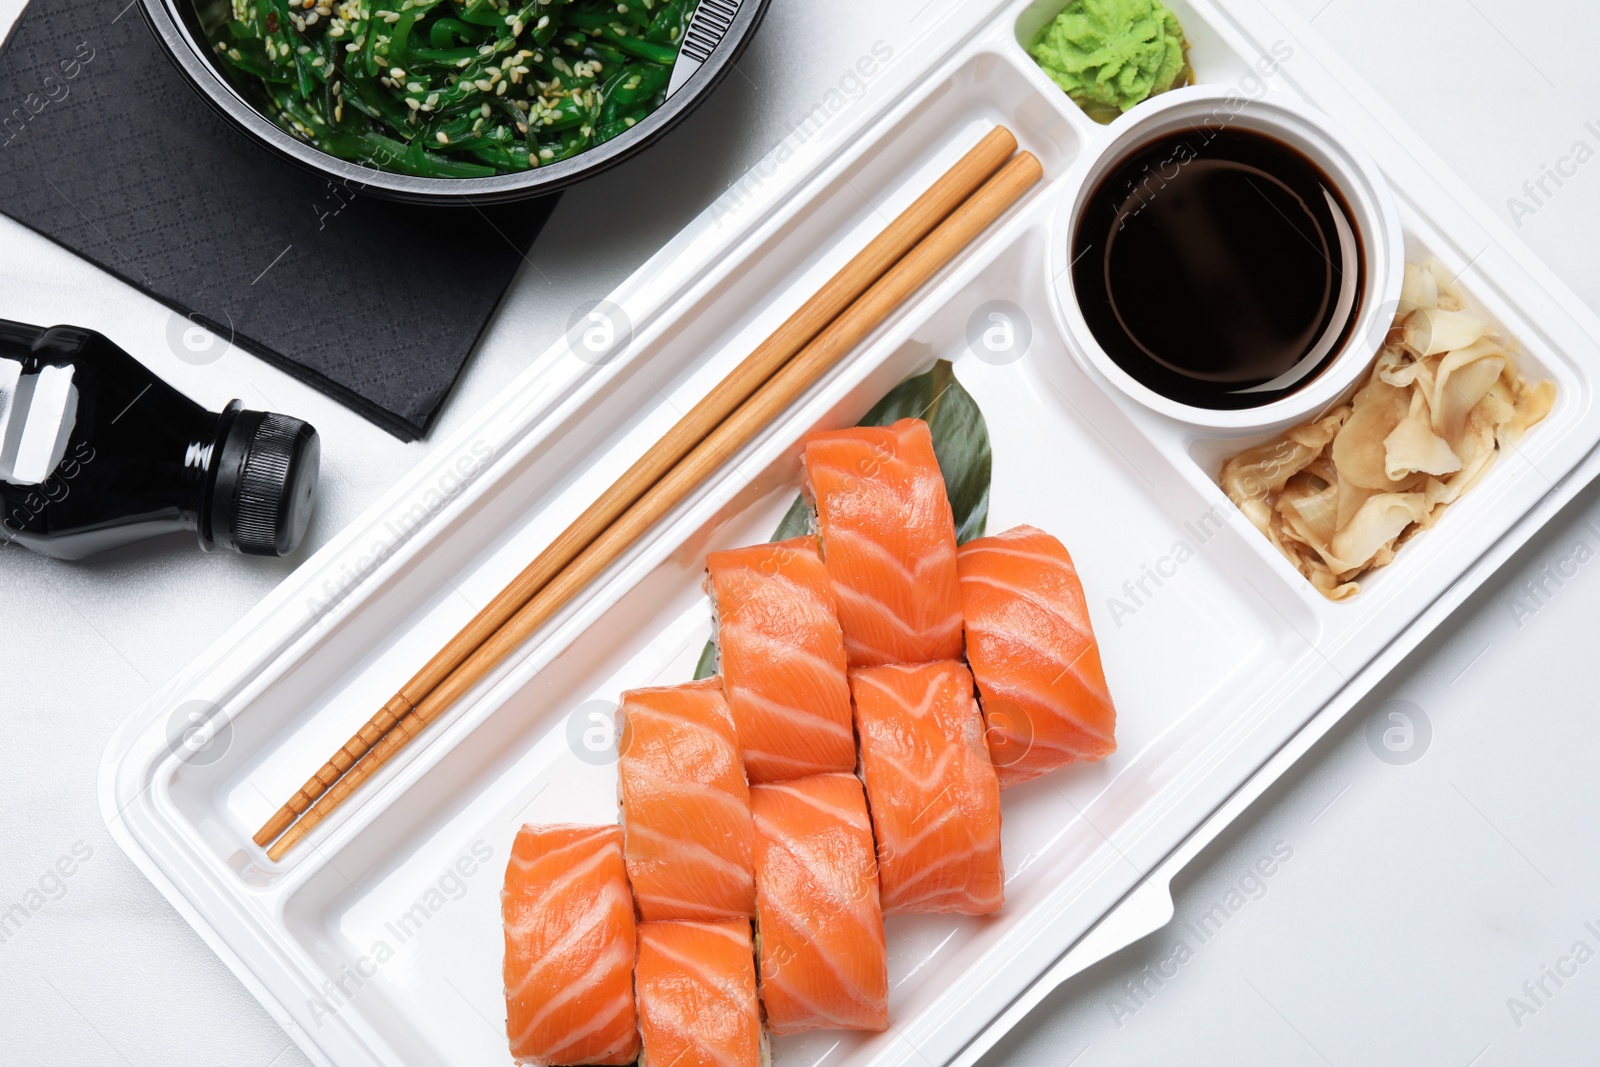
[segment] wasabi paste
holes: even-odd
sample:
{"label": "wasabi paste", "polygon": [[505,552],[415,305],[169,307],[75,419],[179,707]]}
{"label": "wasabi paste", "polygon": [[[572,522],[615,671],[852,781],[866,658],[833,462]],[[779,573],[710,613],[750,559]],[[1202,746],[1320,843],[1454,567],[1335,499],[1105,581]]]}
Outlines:
{"label": "wasabi paste", "polygon": [[1149,97],[1186,83],[1189,75],[1184,34],[1176,16],[1158,0],[1070,0],[1064,10],[1045,27],[1028,51],[1049,76],[1096,121],[1107,122]]}

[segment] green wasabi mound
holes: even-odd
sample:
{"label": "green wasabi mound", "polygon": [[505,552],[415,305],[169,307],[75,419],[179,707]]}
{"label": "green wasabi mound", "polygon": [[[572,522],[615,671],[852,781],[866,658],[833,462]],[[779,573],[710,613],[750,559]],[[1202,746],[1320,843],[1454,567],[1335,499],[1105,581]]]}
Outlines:
{"label": "green wasabi mound", "polygon": [[1188,82],[1185,35],[1175,15],[1158,0],[1070,0],[1064,10],[1041,32],[1028,51],[1049,76],[1096,121],[1105,123],[1150,97]]}

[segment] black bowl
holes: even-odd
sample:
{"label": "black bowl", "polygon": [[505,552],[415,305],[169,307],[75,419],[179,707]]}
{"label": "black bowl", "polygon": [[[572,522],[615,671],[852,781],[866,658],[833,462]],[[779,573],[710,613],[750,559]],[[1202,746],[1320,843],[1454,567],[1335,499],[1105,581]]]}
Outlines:
{"label": "black bowl", "polygon": [[285,159],[354,188],[387,199],[427,203],[496,203],[540,196],[565,188],[634,156],[682,121],[724,79],[744,50],[771,0],[702,0],[701,8],[713,7],[720,18],[726,13],[728,25],[719,42],[685,84],[638,124],[614,138],[570,158],[524,172],[480,178],[427,178],[381,171],[330,155],[292,136],[263,115],[234,88],[214,62],[196,0],[140,0],[144,17],[188,83],[224,116],[251,138]]}

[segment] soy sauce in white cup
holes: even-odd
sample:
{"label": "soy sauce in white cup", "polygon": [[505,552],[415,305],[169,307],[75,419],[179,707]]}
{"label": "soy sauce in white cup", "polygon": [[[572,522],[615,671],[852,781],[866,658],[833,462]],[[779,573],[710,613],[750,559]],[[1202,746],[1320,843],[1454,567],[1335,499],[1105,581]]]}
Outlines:
{"label": "soy sauce in white cup", "polygon": [[1258,407],[1290,394],[1323,370],[1347,340],[1364,284],[1365,269],[1357,230],[1342,196],[1327,175],[1303,154],[1275,138],[1248,129],[1203,125],[1169,133],[1137,149],[1106,175],[1088,199],[1072,242],[1074,281],[1085,320],[1105,351],[1123,370],[1153,390],[1184,403],[1211,408]]}
{"label": "soy sauce in white cup", "polygon": [[1362,148],[1321,112],[1275,91],[1250,101],[1229,90],[1201,86],[1171,91],[1128,112],[1073,167],[1055,231],[1052,268],[1071,351],[1111,385],[1159,414],[1229,434],[1278,430],[1320,413],[1349,393],[1370,364],[1393,317],[1403,276],[1404,248],[1398,210],[1384,178]]}

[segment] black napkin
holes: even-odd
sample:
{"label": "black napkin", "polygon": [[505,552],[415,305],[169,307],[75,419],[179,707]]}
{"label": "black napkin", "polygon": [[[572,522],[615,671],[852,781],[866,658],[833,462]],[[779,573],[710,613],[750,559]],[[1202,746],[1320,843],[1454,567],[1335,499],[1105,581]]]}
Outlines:
{"label": "black napkin", "polygon": [[442,208],[395,204],[364,196],[279,159],[227,123],[184,80],[129,0],[33,0],[0,50],[0,211],[77,253],[176,310],[169,336],[178,356],[200,362],[185,315],[337,399],[396,436],[409,440],[426,433],[480,333],[554,204],[554,196],[521,205]]}

